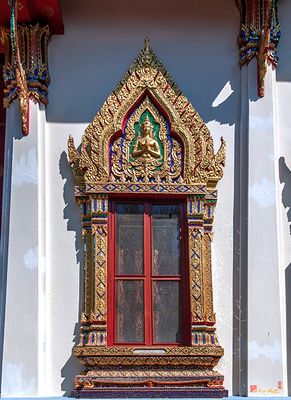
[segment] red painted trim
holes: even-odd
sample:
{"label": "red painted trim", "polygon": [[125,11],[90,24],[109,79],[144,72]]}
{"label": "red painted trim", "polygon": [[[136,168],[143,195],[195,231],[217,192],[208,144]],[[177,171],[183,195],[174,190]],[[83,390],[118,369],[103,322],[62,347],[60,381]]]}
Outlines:
{"label": "red painted trim", "polygon": [[145,221],[144,230],[144,243],[145,265],[145,273],[146,277],[145,282],[145,316],[146,342],[149,346],[153,342],[152,337],[153,337],[152,330],[153,329],[152,324],[152,287],[150,276],[151,278],[151,257],[152,253],[151,222],[151,205],[146,201],[145,206],[144,223]]}
{"label": "red painted trim", "polygon": [[163,275],[156,275],[151,277],[152,280],[155,281],[159,280],[160,281],[175,281],[180,280],[181,276],[181,274],[177,275],[173,275],[171,276]]}
{"label": "red painted trim", "polygon": [[108,287],[107,294],[107,322],[108,320],[107,329],[107,344],[112,346],[113,342],[113,331],[111,328],[114,324],[113,317],[114,319],[114,290],[113,283],[114,273],[115,241],[115,234],[114,230],[115,222],[114,204],[116,203],[109,202],[108,223],[108,245],[107,243],[108,251],[108,257],[107,280],[107,289]]}
{"label": "red painted trim", "polygon": [[125,115],[122,125],[122,131],[124,132],[125,127],[129,117],[139,106],[145,99],[148,96],[150,100],[160,113],[167,121],[170,125],[170,118],[168,114],[164,108],[160,105],[151,92],[147,89],[144,90],[144,91],[131,107],[129,109]]}

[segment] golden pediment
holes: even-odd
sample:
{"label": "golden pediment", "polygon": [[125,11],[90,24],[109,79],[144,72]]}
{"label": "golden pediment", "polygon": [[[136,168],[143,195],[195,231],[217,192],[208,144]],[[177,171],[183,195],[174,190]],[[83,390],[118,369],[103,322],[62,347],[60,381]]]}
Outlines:
{"label": "golden pediment", "polygon": [[[192,185],[202,184],[210,187],[214,187],[223,174],[223,168],[225,160],[225,142],[221,137],[221,145],[217,153],[214,152],[213,140],[208,128],[190,102],[182,93],[155,54],[146,38],[144,47],[112,94],[107,99],[83,135],[80,150],[76,149],[72,136],[68,142],[68,155],[77,181],[77,185],[114,183],[119,184],[130,184],[139,182],[139,184]],[[152,127],[146,138],[142,136],[141,125],[147,116]]]}

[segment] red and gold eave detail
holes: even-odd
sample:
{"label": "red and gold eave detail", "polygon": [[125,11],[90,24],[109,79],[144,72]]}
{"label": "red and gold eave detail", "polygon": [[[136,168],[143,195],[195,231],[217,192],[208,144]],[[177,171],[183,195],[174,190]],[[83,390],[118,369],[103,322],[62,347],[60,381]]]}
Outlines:
{"label": "red and gold eave detail", "polygon": [[[31,24],[33,25],[37,23],[41,24],[43,26],[48,25],[50,30],[51,34],[64,34],[64,26],[62,17],[62,13],[59,0],[18,0],[17,17],[19,23]],[[10,27],[10,6],[8,0],[0,0],[0,26],[8,28]],[[4,52],[3,47],[0,42],[0,52]]]}
{"label": "red and gold eave detail", "polygon": [[0,40],[2,49],[5,53],[5,63],[3,69],[3,74],[5,87],[4,92],[4,107],[8,107],[16,98],[19,98],[20,109],[22,124],[22,131],[25,136],[29,133],[29,100],[31,99],[39,103],[48,104],[48,87],[50,80],[48,66],[48,57],[47,50],[50,37],[52,33],[63,33],[63,24],[59,2],[54,0],[46,2],[42,0],[35,1],[13,0],[8,1],[0,0],[0,4],[3,10],[0,17]]}
{"label": "red and gold eave detail", "polygon": [[255,57],[257,61],[257,69],[258,97],[264,97],[264,81],[269,62],[275,68],[278,64],[278,59],[277,50],[281,34],[278,12],[278,0],[234,0],[240,13],[240,30],[238,38],[240,65],[242,66],[249,63]]}
{"label": "red and gold eave detail", "polygon": [[[131,390],[147,395],[143,391],[156,389],[160,395],[170,388],[174,393],[188,390],[188,395],[195,396],[195,390],[204,391],[205,397],[213,397],[209,391],[216,389],[223,397],[227,394],[223,387],[223,376],[213,369],[224,353],[215,333],[215,314],[213,308],[211,250],[213,218],[217,197],[216,183],[222,178],[226,152],[225,142],[222,137],[219,150],[215,153],[212,138],[208,128],[190,102],[182,93],[155,54],[146,38],[144,47],[114,91],[108,98],[85,131],[80,147],[76,148],[72,136],[68,141],[68,157],[75,179],[75,195],[81,211],[84,249],[84,269],[83,310],[81,319],[80,342],[74,349],[74,353],[86,368],[86,374],[75,376],[75,395],[99,397],[105,385],[108,389],[104,396],[115,396],[116,386],[123,387],[123,397]],[[186,203],[187,256],[190,308],[189,323],[191,332],[188,345],[175,346],[160,345],[158,354],[151,348],[128,346],[110,346],[107,341],[108,327],[108,263],[110,248],[109,225],[109,200],[125,197],[163,199],[178,198]],[[140,134],[139,128],[146,117],[157,130],[153,140],[160,144],[155,156],[143,156],[134,150]]]}

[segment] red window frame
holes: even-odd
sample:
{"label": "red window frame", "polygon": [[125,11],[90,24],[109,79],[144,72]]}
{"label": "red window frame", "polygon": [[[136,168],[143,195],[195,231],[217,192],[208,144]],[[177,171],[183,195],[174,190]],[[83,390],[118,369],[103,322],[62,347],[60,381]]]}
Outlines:
{"label": "red window frame", "polygon": [[[108,311],[107,342],[109,346],[124,346],[147,347],[176,346],[186,346],[191,344],[190,301],[187,247],[187,232],[186,205],[185,201],[177,200],[168,200],[158,199],[153,201],[146,199],[135,200],[124,198],[110,201],[109,206],[108,265],[108,274],[107,297]],[[131,203],[144,204],[144,275],[119,275],[115,273],[116,259],[116,203],[128,204]],[[180,274],[176,276],[166,275],[152,275],[152,218],[151,209],[152,205],[165,205],[179,205],[179,217],[181,237],[180,242]],[[144,284],[144,337],[145,339],[143,343],[129,342],[115,342],[115,322],[116,286],[115,282],[122,279],[127,280],[143,280]],[[152,299],[152,280],[167,281],[171,280],[180,282],[180,291],[181,341],[173,343],[153,343],[153,322]]]}

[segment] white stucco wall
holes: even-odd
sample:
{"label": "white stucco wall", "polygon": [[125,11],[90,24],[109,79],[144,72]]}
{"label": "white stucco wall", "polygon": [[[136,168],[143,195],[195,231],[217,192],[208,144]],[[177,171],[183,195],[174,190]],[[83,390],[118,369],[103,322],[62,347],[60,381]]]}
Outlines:
{"label": "white stucco wall", "polygon": [[287,0],[281,0],[279,3],[279,14],[282,30],[282,35],[279,46],[279,65],[277,69],[277,110],[278,132],[278,159],[277,159],[279,175],[278,195],[280,202],[280,253],[281,257],[280,262],[280,273],[281,291],[280,295],[281,307],[281,315],[284,331],[283,342],[285,346],[284,350],[286,354],[285,363],[286,373],[288,377],[288,394],[291,395],[291,310],[290,306],[291,302],[291,232],[290,224],[291,220],[290,202],[291,194],[291,125],[290,105],[291,91],[291,44],[290,40],[291,34],[291,29],[289,17],[291,14],[291,3]]}
{"label": "white stucco wall", "polygon": [[[37,301],[24,309],[31,310],[38,303],[38,326],[31,328],[39,340],[19,349],[6,340],[4,354],[2,392],[3,396],[44,395],[58,395],[71,392],[74,375],[81,370],[78,360],[71,356],[74,340],[78,341],[79,299],[79,283],[81,255],[80,222],[79,210],[74,200],[72,175],[66,160],[67,137],[71,133],[78,145],[84,130],[120,79],[143,45],[144,38],[148,36],[155,51],[177,83],[210,128],[217,150],[221,135],[225,138],[227,145],[227,158],[224,177],[219,184],[219,195],[215,218],[215,238],[213,244],[213,271],[215,312],[217,317],[217,332],[220,343],[225,348],[225,355],[216,368],[225,375],[225,385],[231,392],[232,378],[232,306],[234,159],[234,143],[239,121],[239,89],[240,71],[238,66],[236,38],[239,24],[239,16],[232,0],[178,1],[150,1],[145,2],[133,0],[113,3],[88,0],[82,7],[77,0],[62,0],[62,7],[65,29],[65,36],[54,36],[49,46],[49,54],[51,81],[49,89],[49,103],[46,113],[46,121],[38,131],[42,133],[40,143],[37,148],[38,162],[41,167],[38,178],[43,190],[34,196],[30,190],[31,204],[37,197],[42,205],[38,217],[38,241],[42,243],[37,258],[43,262],[43,275],[38,272]],[[10,316],[19,305],[17,298],[10,293],[13,283],[12,279],[18,268],[23,270],[21,277],[22,285],[35,288],[26,275],[24,255],[38,246],[23,242],[24,249],[21,261],[13,262],[8,272],[8,285],[6,331],[5,336],[9,336],[14,326],[9,320]],[[24,385],[19,389],[9,383],[9,366],[12,361],[19,369],[20,380],[26,381],[26,373],[34,383],[33,388]],[[29,157],[29,141],[37,140],[35,131],[31,135],[17,143],[21,157]],[[20,258],[20,250],[13,240],[10,253]],[[22,361],[33,355],[37,357],[20,370]],[[17,231],[17,224],[12,218],[11,223],[13,231]],[[16,196],[18,188],[12,188],[12,200]]]}
{"label": "white stucco wall", "polygon": [[278,162],[281,187],[282,213],[282,222],[283,245],[282,249],[285,268],[290,264],[291,250],[290,232],[289,227],[291,217],[288,213],[288,209],[291,205],[287,198],[290,197],[290,177],[289,173],[291,168],[291,154],[290,150],[291,146],[291,117],[289,108],[291,93],[291,61],[290,57],[291,51],[291,44],[290,40],[291,30],[288,17],[291,13],[291,4],[286,0],[280,1],[279,13],[282,29],[282,35],[279,46],[279,64],[277,70],[277,106],[278,136],[279,138],[278,149],[279,158]]}
{"label": "white stucco wall", "polygon": [[256,100],[256,63],[252,62],[248,69],[251,74],[252,89],[250,89],[249,120],[249,212],[249,222],[248,299],[248,378],[250,396],[267,395],[282,396],[286,391],[286,374],[284,369],[285,357],[283,334],[285,327],[281,315],[280,293],[281,288],[280,225],[279,212],[281,205],[277,192],[279,181],[278,166],[277,162],[278,156],[277,102],[276,83],[276,72],[270,65],[265,78],[265,97]]}
{"label": "white stucco wall", "polygon": [[[18,102],[15,102],[10,108],[7,114],[6,147],[7,151],[12,154],[11,159],[12,170],[11,175],[11,182],[5,182],[4,191],[9,191],[11,186],[11,194],[9,232],[10,238],[8,252],[6,310],[2,376],[2,394],[12,394],[16,396],[26,394],[37,395],[38,355],[38,226],[38,173],[37,138],[36,134],[29,136],[27,141],[22,136]],[[31,127],[35,131],[36,123],[35,112],[31,111]]]}

